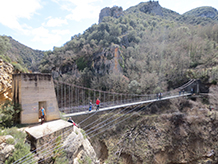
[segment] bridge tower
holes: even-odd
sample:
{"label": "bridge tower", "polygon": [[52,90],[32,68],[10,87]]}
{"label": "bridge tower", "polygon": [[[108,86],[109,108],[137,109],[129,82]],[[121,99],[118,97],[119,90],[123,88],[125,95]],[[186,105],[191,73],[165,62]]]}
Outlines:
{"label": "bridge tower", "polygon": [[21,104],[22,110],[20,117],[21,124],[35,123],[39,122],[39,110],[42,105],[45,109],[46,113],[46,121],[49,121],[59,119],[60,117],[54,86],[53,80],[50,74],[34,73],[23,73],[19,74],[13,74],[12,90],[13,94],[13,102]]}

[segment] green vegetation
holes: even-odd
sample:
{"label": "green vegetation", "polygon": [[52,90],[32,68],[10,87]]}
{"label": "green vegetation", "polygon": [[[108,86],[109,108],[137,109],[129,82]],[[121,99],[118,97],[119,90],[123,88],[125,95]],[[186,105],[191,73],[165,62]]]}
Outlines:
{"label": "green vegetation", "polygon": [[[160,7],[161,16],[149,13],[146,7],[153,2],[145,2],[132,7],[123,12],[123,16],[118,18],[110,17],[105,17],[100,24],[94,24],[81,34],[72,36],[70,41],[66,42],[63,47],[54,47],[53,51],[48,51],[44,52],[44,56],[39,53],[37,58],[33,53],[28,50],[24,50],[17,63],[12,63],[14,67],[25,72],[25,69],[21,69],[18,64],[27,66],[33,70],[39,70],[44,73],[50,73],[55,70],[61,75],[59,78],[70,83],[101,90],[117,92],[145,94],[152,93],[156,90],[168,90],[180,85],[191,78],[198,78],[204,81],[213,82],[218,80],[217,68],[218,42],[218,30],[217,13],[213,7],[203,7],[192,10],[182,15],[170,10]],[[10,40],[14,48],[18,45],[16,41]],[[115,51],[119,51],[116,55],[119,60],[115,61]],[[212,20],[209,16],[214,16]],[[23,55],[28,52],[29,55]],[[31,62],[36,64],[30,64]]]}
{"label": "green vegetation", "polygon": [[26,67],[26,66],[23,61],[22,58],[13,59],[16,57],[10,55],[10,50],[13,49],[14,49],[14,47],[12,48],[11,44],[10,43],[10,39],[6,36],[0,36],[0,59],[1,59],[5,62],[10,63],[12,64],[14,68],[14,72],[18,73],[19,72],[25,72],[25,73],[29,72],[27,68]]}
{"label": "green vegetation", "polygon": [[14,145],[15,142],[13,138],[10,138],[6,140],[6,143],[9,144]]}
{"label": "green vegetation", "polygon": [[10,135],[14,137],[14,141],[13,139],[8,139],[6,142],[9,144],[15,144],[15,149],[11,157],[10,155],[9,157],[5,162],[5,164],[10,164],[14,162],[27,154],[29,154],[30,150],[30,145],[25,143],[24,144],[26,137],[26,133],[23,132],[18,130],[16,127],[12,127],[14,128],[6,128],[0,131],[0,136],[6,135]]}
{"label": "green vegetation", "polygon": [[[49,72],[54,68],[64,74],[63,79],[80,85],[105,90],[143,94],[144,93],[152,93],[158,86],[160,90],[165,90],[185,82],[190,78],[204,78],[205,75],[210,77],[210,71],[202,72],[191,71],[191,75],[188,72],[199,67],[208,68],[210,62],[217,62],[215,59],[218,52],[217,44],[218,42],[218,25],[212,20],[208,18],[194,17],[185,15],[181,15],[167,9],[163,9],[163,17],[144,13],[140,11],[140,7],[147,3],[140,3],[140,4],[125,11],[125,15],[119,18],[105,17],[100,24],[94,24],[83,33],[72,37],[70,41],[66,43],[63,47],[55,48],[53,52],[47,52],[42,61],[40,67],[41,72]],[[103,53],[106,58],[105,60],[110,60],[114,59],[114,52],[111,50],[114,45],[119,45],[119,50],[122,54],[118,62],[122,70],[117,74],[111,73],[101,58]],[[81,76],[76,76],[74,72],[75,67]],[[211,80],[217,80],[217,75],[208,79]],[[128,80],[122,79],[124,75]]]}
{"label": "green vegetation", "polygon": [[19,116],[22,109],[21,108],[19,104],[13,104],[12,102],[8,101],[6,102],[2,105],[0,107],[0,127],[10,127],[20,122],[19,118],[21,118]]}
{"label": "green vegetation", "polygon": [[63,148],[62,147],[61,140],[62,142],[62,140],[60,135],[55,141],[55,143],[53,151],[53,156],[51,158],[51,162],[49,163],[55,163],[59,164],[60,163],[65,164],[69,163],[65,152]]}
{"label": "green vegetation", "polygon": [[84,139],[88,138],[87,137],[85,132],[82,128],[80,131],[82,134]]}
{"label": "green vegetation", "polygon": [[0,55],[4,55],[7,50],[9,50],[10,46],[9,40],[8,37],[4,36],[0,36]]}
{"label": "green vegetation", "polygon": [[39,50],[34,50],[16,41],[10,37],[7,37],[8,40],[11,46],[10,47],[5,54],[6,55],[14,62],[15,62],[21,65],[22,67],[27,69],[33,71],[31,72],[38,71],[38,66],[39,62],[42,58],[44,56],[44,52]]}
{"label": "green vegetation", "polygon": [[207,6],[203,7],[199,7],[191,10],[183,14],[185,16],[189,16],[198,17],[203,16],[201,17],[206,17],[207,13],[209,15],[211,19],[218,20],[218,13],[216,9],[212,7],[208,7]]}
{"label": "green vegetation", "polygon": [[79,164],[91,164],[92,163],[92,159],[89,157],[87,156],[83,159],[78,159]]}

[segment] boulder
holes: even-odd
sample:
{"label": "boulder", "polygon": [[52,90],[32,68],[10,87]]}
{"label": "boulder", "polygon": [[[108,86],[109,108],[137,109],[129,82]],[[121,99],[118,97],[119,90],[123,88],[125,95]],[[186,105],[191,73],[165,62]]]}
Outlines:
{"label": "boulder", "polygon": [[64,145],[66,153],[67,153],[67,157],[69,161],[69,163],[79,164],[79,161],[87,162],[85,161],[88,160],[92,161],[92,164],[99,164],[99,162],[97,159],[96,154],[91,144],[84,134],[81,133],[81,129],[74,127],[75,128],[74,130],[68,137],[65,141],[63,145]]}

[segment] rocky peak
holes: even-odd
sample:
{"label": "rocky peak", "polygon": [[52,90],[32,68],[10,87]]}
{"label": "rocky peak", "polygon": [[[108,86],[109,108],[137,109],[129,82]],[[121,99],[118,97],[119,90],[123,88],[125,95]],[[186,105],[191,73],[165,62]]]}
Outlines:
{"label": "rocky peak", "polygon": [[106,7],[102,9],[99,15],[99,24],[101,23],[104,17],[109,16],[116,18],[120,18],[118,17],[123,16],[123,11],[122,7],[115,6],[111,8],[110,7]]}
{"label": "rocky peak", "polygon": [[158,15],[163,16],[162,9],[162,7],[160,6],[158,1],[150,1],[152,0],[148,1],[150,2],[144,3],[144,5],[139,8],[140,11],[145,13],[148,14],[154,14]]}

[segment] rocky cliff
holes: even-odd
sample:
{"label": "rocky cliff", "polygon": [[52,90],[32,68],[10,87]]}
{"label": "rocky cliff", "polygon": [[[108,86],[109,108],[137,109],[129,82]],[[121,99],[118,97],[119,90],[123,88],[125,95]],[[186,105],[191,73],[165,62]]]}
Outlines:
{"label": "rocky cliff", "polygon": [[109,7],[103,8],[100,13],[99,16],[99,24],[101,23],[104,17],[109,16],[113,17],[118,18],[121,16],[123,16],[123,11],[122,7],[115,6],[111,8]]}
{"label": "rocky cliff", "polygon": [[[218,162],[218,139],[217,141],[218,129],[217,125],[218,119],[217,104],[215,100],[217,95],[218,86],[214,86],[210,88],[210,92],[207,96],[187,99],[183,98],[157,102],[153,103],[147,108],[144,111],[132,113],[126,116],[127,120],[118,124],[117,123],[123,119],[119,119],[113,123],[113,127],[98,135],[93,138],[91,142],[95,150],[98,159],[103,163],[114,164],[112,163],[135,164],[182,164],[210,164],[208,163],[214,164]],[[102,119],[99,122],[106,120],[106,118],[113,117],[109,121],[119,116],[112,117],[116,112],[113,113],[105,114],[95,116]],[[98,129],[95,133],[99,133]],[[96,117],[91,120],[97,119]]]}
{"label": "rocky cliff", "polygon": [[11,64],[4,62],[0,58],[0,104],[7,100],[12,100],[12,80],[13,66]]}

